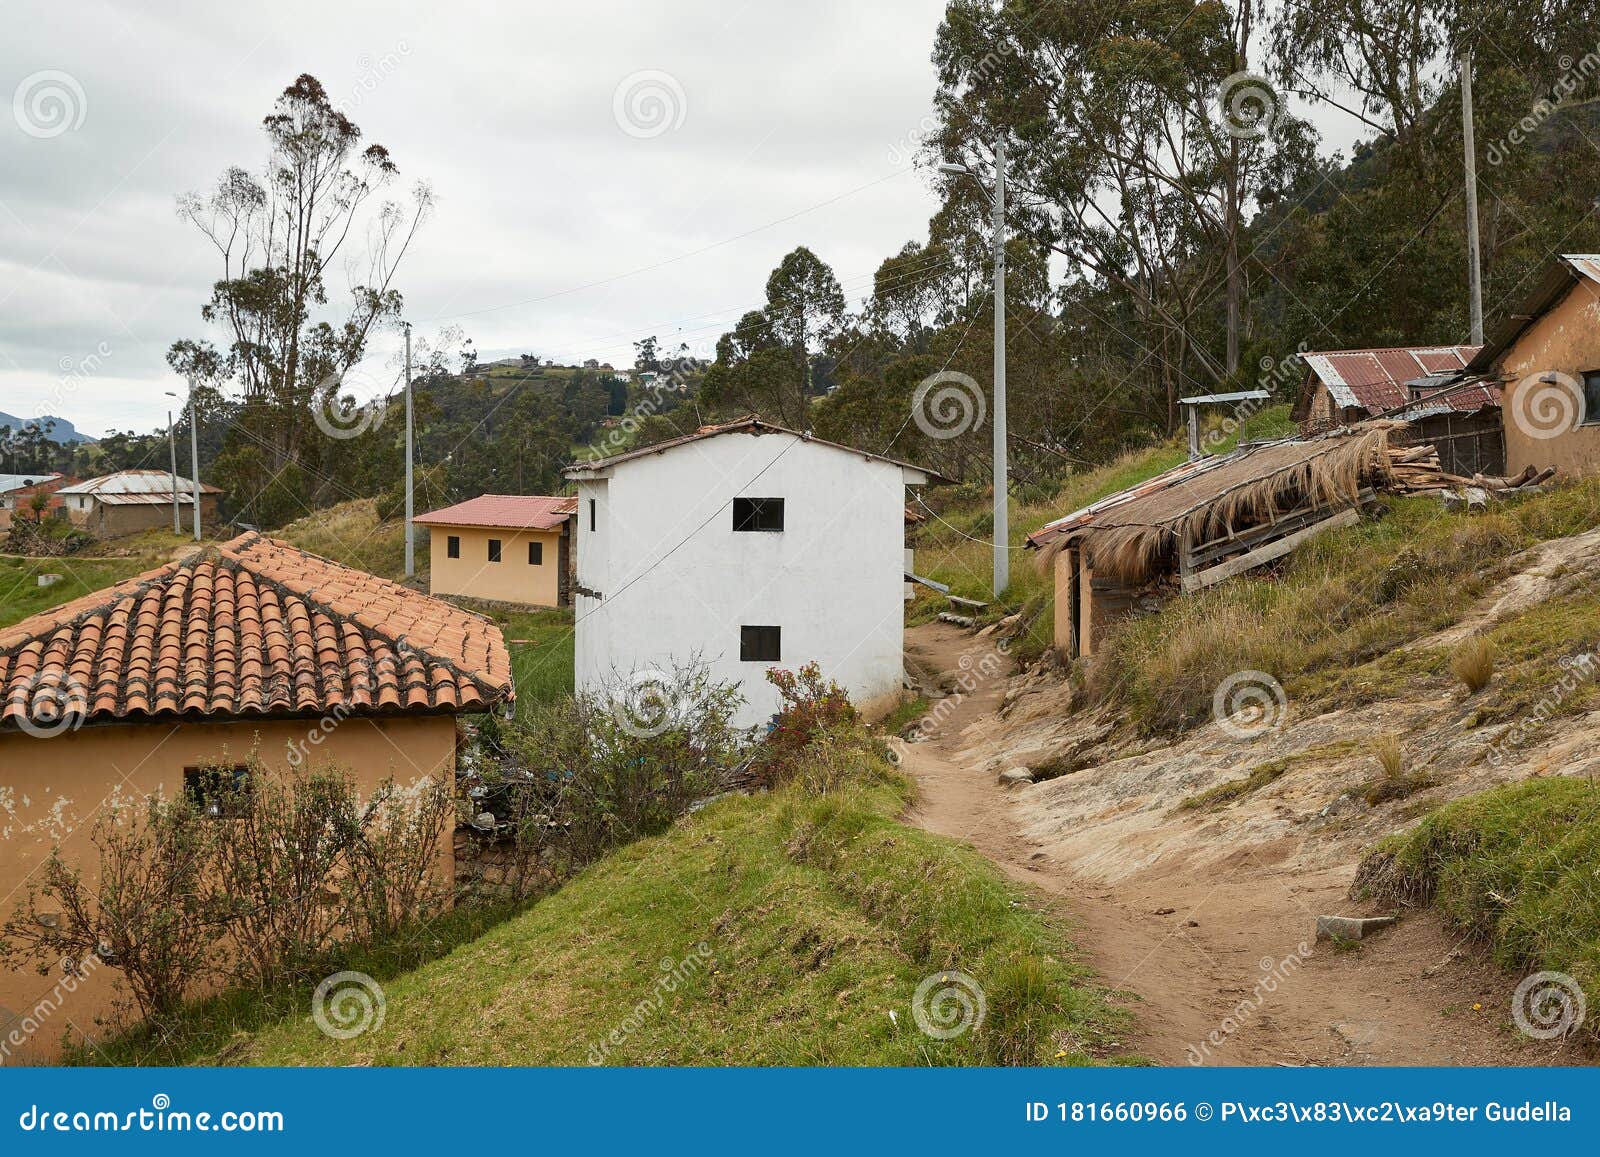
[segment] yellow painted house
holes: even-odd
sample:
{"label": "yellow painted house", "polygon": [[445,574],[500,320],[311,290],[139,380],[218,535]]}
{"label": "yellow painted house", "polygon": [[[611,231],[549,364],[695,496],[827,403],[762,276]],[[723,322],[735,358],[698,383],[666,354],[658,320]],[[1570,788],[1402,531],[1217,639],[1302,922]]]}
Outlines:
{"label": "yellow painted house", "polygon": [[435,595],[451,595],[531,607],[553,607],[569,605],[572,567],[570,525],[577,506],[574,497],[484,495],[416,517],[415,522],[430,529],[430,592]]}

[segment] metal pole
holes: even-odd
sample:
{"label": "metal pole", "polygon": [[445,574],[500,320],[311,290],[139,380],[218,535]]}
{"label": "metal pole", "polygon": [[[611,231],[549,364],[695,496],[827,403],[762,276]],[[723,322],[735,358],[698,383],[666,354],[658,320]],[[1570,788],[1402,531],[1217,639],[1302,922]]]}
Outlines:
{"label": "metal pole", "polygon": [[404,385],[406,426],[405,435],[405,574],[409,579],[415,575],[413,468],[413,420],[411,342],[411,325],[404,322],[405,338],[405,381]]}
{"label": "metal pole", "polygon": [[180,514],[179,489],[175,435],[175,428],[171,410],[168,409],[169,443],[171,475],[172,505],[174,534],[181,536],[182,531]]}
{"label": "metal pole", "polygon": [[1467,243],[1469,267],[1471,344],[1482,346],[1484,342],[1481,270],[1471,76],[1471,52],[1462,53],[1459,63],[1461,79],[1467,224],[1468,234]]}
{"label": "metal pole", "polygon": [[189,400],[189,414],[191,426],[191,459],[193,471],[193,495],[194,507],[193,518],[194,538],[196,542],[201,541],[202,533],[201,504],[201,487],[198,457],[198,424],[194,389],[191,384]]}
{"label": "metal pole", "polygon": [[1005,219],[1006,145],[1002,140],[995,149],[995,184],[993,201],[994,257],[994,297],[993,476],[994,510],[993,592],[997,601],[1009,582],[1008,476],[1006,402]]}

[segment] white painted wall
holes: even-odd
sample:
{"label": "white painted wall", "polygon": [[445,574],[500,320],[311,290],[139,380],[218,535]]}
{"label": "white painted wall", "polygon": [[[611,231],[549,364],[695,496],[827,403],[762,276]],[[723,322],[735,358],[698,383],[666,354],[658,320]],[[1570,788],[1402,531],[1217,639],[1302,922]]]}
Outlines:
{"label": "white painted wall", "polygon": [[[576,684],[580,691],[602,692],[630,674],[703,659],[717,678],[739,683],[747,701],[738,723],[762,725],[777,709],[777,695],[764,676],[769,665],[795,669],[813,659],[859,703],[899,692],[903,678],[903,597],[905,485],[923,478],[894,465],[783,433],[733,433],[696,441],[612,467],[609,480],[578,480],[577,584],[604,597],[576,596]],[[785,529],[781,532],[734,532],[732,506],[734,497],[784,497]],[[780,625],[783,653],[778,664],[740,662],[740,626]],[[590,531],[589,500],[596,500],[596,528]]]}

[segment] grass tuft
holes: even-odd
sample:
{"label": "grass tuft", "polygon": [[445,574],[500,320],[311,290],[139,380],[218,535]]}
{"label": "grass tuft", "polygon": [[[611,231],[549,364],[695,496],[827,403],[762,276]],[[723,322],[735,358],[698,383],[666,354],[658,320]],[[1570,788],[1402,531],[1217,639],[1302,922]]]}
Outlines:
{"label": "grass tuft", "polygon": [[1461,642],[1450,658],[1450,669],[1453,675],[1464,684],[1470,694],[1475,694],[1487,686],[1493,675],[1497,656],[1493,642],[1486,636],[1475,635]]}

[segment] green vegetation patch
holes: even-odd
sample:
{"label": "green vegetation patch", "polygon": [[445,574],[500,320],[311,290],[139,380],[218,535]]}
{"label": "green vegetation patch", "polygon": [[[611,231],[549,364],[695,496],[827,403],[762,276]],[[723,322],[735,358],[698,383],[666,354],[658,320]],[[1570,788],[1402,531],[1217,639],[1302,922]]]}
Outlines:
{"label": "green vegetation patch", "polygon": [[1583,988],[1592,1009],[1600,999],[1600,885],[1595,872],[1600,860],[1600,788],[1586,779],[1556,778],[1531,780],[1477,794],[1437,809],[1412,831],[1383,841],[1360,865],[1353,890],[1357,894],[1411,907],[1432,904],[1459,929],[1491,945],[1497,961],[1510,968],[1560,971],[1574,977]]}
{"label": "green vegetation patch", "polygon": [[[309,1021],[306,1008],[213,1060],[271,1064],[1021,1064],[1086,1062],[1122,1020],[1069,958],[1071,950],[1032,902],[970,849],[895,822],[911,791],[879,756],[871,756],[854,783],[822,794],[791,786],[763,796],[725,800],[686,818],[665,835],[636,843],[600,861],[524,914],[432,964],[383,984],[388,1009],[382,1027],[350,1041],[329,1040]],[[982,990],[982,1026],[943,1041],[920,1030],[913,1006],[924,979],[949,970],[968,975],[935,982],[924,995],[923,1008],[960,1020]],[[928,1004],[945,987],[953,990],[943,1004]]]}
{"label": "green vegetation patch", "polygon": [[[0,558],[0,628],[140,573],[151,568],[140,560],[87,561],[64,558],[30,559]],[[42,574],[61,574],[62,580],[50,586],[38,586],[38,577]]]}

